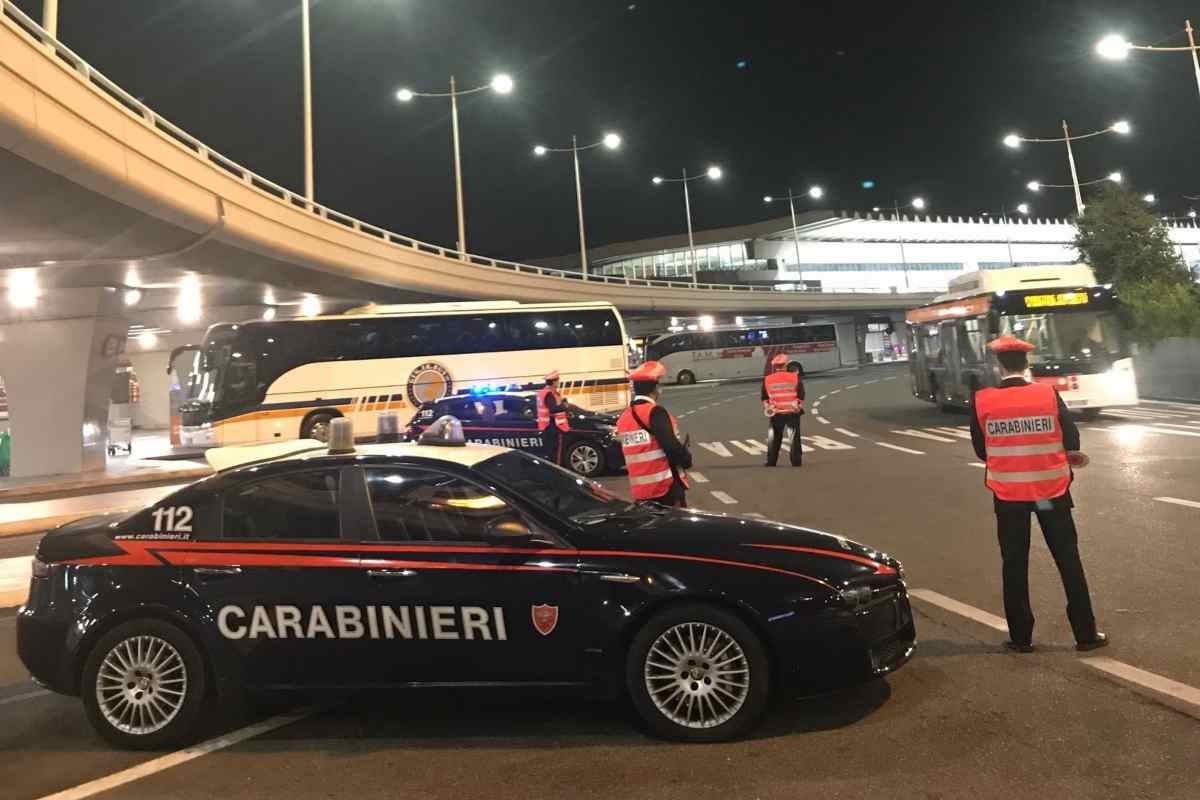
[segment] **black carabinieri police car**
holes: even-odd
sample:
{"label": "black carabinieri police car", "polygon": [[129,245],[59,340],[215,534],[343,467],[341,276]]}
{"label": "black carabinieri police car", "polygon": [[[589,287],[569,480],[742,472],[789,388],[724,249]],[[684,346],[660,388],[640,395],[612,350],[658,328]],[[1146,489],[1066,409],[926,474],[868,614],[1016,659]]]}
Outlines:
{"label": "black carabinieri police car", "polygon": [[[415,441],[432,422],[446,415],[453,416],[461,421],[464,434],[468,441],[519,449],[553,460],[554,454],[550,453],[537,426],[537,392],[512,391],[462,394],[424,403],[419,408],[408,426],[408,437]],[[624,457],[619,443],[615,437],[617,416],[575,408],[567,414],[570,430],[562,435],[562,465],[581,475],[591,478],[624,470]]]}
{"label": "black carabinieri police car", "polygon": [[771,689],[827,669],[845,683],[882,675],[904,664],[914,650],[915,632],[900,563],[886,555],[833,535],[779,523],[623,501],[595,485],[526,452],[464,442],[456,420],[439,421],[421,443],[351,446],[350,422],[335,421],[331,446],[307,440],[209,451],[216,473],[130,516],[104,517],[68,524],[44,536],[36,551],[30,597],[18,616],[18,654],[35,678],[49,689],[81,697],[91,723],[113,745],[158,749],[189,737],[208,695],[236,699],[244,689],[383,687],[460,684],[514,686],[607,684],[626,689],[650,731],[666,738],[704,743],[746,733],[764,715]]}

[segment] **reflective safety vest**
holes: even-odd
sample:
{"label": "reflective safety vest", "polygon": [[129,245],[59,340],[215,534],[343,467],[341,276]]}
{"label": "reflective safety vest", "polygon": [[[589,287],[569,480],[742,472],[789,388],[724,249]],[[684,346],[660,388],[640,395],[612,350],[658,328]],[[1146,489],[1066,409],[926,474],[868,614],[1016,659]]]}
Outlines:
{"label": "reflective safety vest", "polygon": [[771,373],[764,378],[764,385],[771,406],[776,414],[796,414],[801,410],[802,406],[798,391],[799,381],[799,374],[782,370]]}
{"label": "reflective safety vest", "polygon": [[[619,419],[617,425],[617,437],[621,444],[631,486],[632,495],[636,500],[659,499],[670,490],[676,475],[665,452],[656,437],[650,431],[650,415],[656,405],[653,401],[629,406]],[[688,484],[684,473],[680,472],[679,478],[686,489]],[[668,413],[672,426],[678,432],[676,420]]]}
{"label": "reflective safety vest", "polygon": [[[541,389],[537,396],[537,423],[539,432],[544,431],[550,427],[551,415],[546,401],[548,397],[553,396],[556,404],[561,404],[561,400],[557,392],[547,386]],[[553,415],[555,424],[558,429],[564,432],[570,430],[566,412],[558,412]]]}
{"label": "reflective safety vest", "polygon": [[1051,386],[1034,383],[1015,387],[982,389],[975,395],[975,413],[984,436],[987,455],[986,483],[998,499],[1008,501],[1028,501],[1049,500],[1063,495],[1069,488],[1071,476],[1059,421],[1057,394]]}

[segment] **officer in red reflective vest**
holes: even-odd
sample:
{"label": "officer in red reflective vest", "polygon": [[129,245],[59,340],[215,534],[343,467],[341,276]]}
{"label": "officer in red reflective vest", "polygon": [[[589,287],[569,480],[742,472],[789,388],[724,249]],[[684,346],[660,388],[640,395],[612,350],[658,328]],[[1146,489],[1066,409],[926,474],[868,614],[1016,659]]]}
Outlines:
{"label": "officer in red reflective vest", "polygon": [[1067,597],[1067,613],[1079,650],[1092,650],[1106,645],[1109,637],[1097,631],[1086,579],[1080,558],[1069,489],[1073,477],[1072,466],[1084,467],[1088,460],[1080,451],[1080,435],[1063,401],[1051,386],[1027,382],[1028,356],[1034,345],[1006,335],[988,343],[1000,365],[1002,380],[998,387],[981,389],[975,396],[971,428],[972,443],[978,457],[986,462],[985,481],[993,493],[1002,563],[1004,602],[1010,637],[1004,647],[1017,652],[1031,652],[1034,618],[1029,601],[1028,566],[1032,514],[1036,514],[1046,542],[1059,571]]}
{"label": "officer in red reflective vest", "polygon": [[617,435],[622,447],[634,500],[654,500],[672,507],[686,507],[686,493],[688,486],[686,471],[693,463],[686,443],[677,439],[678,425],[670,413],[657,403],[659,382],[666,369],[657,361],[648,361],[630,374],[635,399],[618,420]]}
{"label": "officer in red reflective vest", "polygon": [[792,431],[789,454],[791,466],[801,467],[802,457],[800,435],[800,418],[803,413],[804,390],[799,373],[790,371],[787,356],[781,353],[773,358],[771,364],[774,370],[764,377],[761,395],[765,412],[770,420],[770,434],[765,466],[775,467],[783,440],[789,427]]}
{"label": "officer in red reflective vest", "polygon": [[569,430],[569,425],[567,413],[571,405],[560,397],[558,392],[559,372],[555,370],[545,376],[545,385],[537,394],[537,425],[548,457],[554,459],[556,464],[561,464],[563,433]]}

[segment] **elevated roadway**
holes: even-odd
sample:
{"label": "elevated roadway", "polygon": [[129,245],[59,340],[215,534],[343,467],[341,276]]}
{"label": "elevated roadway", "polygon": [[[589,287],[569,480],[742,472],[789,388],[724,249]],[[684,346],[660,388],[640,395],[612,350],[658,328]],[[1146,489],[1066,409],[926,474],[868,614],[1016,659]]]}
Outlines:
{"label": "elevated roadway", "polygon": [[156,114],[47,34],[7,0],[0,0],[0,205],[0,268],[39,266],[39,281],[54,287],[121,286],[129,263],[147,264],[145,279],[167,282],[189,271],[346,298],[388,300],[518,298],[529,301],[608,300],[632,312],[729,313],[862,312],[893,310],[925,302],[930,295],[864,292],[798,293],[758,287],[612,278],[583,279],[577,274],[460,253],[397,234],[314,203],[235,163]]}

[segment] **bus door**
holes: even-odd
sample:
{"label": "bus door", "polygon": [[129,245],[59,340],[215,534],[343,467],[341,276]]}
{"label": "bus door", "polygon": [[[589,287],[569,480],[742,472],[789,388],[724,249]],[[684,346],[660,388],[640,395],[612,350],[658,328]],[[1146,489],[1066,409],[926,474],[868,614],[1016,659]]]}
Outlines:
{"label": "bus door", "polygon": [[984,372],[986,367],[983,346],[982,320],[978,319],[965,319],[953,324],[955,335],[955,379],[952,393],[956,399],[961,399],[963,403],[970,405],[973,401],[974,392],[986,385]]}

